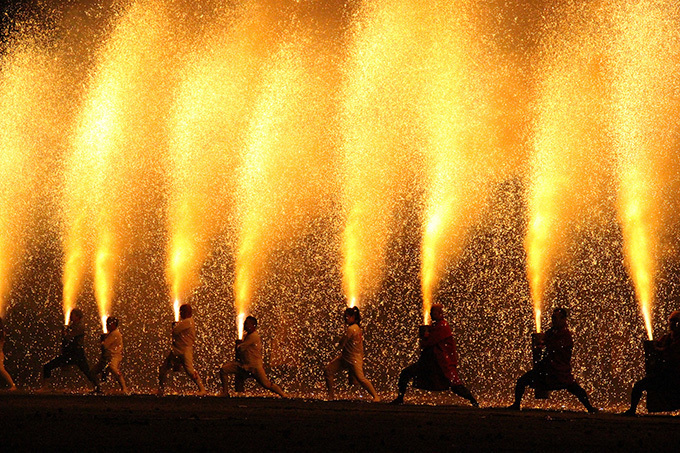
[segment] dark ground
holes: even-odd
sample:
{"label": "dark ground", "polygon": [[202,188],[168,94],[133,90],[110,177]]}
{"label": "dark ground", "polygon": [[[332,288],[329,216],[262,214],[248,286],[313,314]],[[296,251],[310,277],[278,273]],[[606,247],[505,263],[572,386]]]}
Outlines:
{"label": "dark ground", "polygon": [[0,397],[0,451],[42,451],[46,450],[99,451],[178,451],[235,450],[264,451],[526,451],[677,451],[680,444],[680,418],[668,416],[647,416],[631,418],[610,414],[589,415],[581,412],[554,412],[535,410],[516,412],[490,408],[478,410],[469,407],[414,405],[394,406],[356,401],[283,400],[272,398],[231,398],[180,396],[157,397],[145,395],[123,396],[86,396],[57,394],[39,395],[2,393]]}

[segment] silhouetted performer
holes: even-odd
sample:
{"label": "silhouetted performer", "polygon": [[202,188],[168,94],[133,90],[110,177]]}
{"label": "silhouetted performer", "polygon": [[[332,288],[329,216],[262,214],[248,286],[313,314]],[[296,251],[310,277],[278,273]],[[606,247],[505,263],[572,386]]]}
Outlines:
{"label": "silhouetted performer", "polygon": [[586,391],[575,381],[571,369],[571,361],[573,345],[572,335],[567,326],[568,311],[564,308],[556,308],[551,315],[552,325],[545,333],[541,343],[537,346],[543,349],[542,358],[534,365],[533,369],[526,373],[517,380],[515,391],[515,402],[508,408],[519,411],[522,397],[527,386],[544,390],[559,390],[564,389],[576,396],[590,414],[598,411],[590,404]]}
{"label": "silhouetted performer", "polygon": [[480,407],[474,397],[461,381],[457,371],[458,357],[452,331],[448,323],[444,318],[443,305],[434,303],[430,311],[432,322],[427,328],[421,331],[420,342],[421,353],[418,361],[404,369],[400,374],[398,384],[399,396],[390,404],[403,404],[408,383],[414,380],[414,387],[427,390],[442,391],[450,389],[456,394],[468,400],[475,407]]}
{"label": "silhouetted performer", "polygon": [[354,307],[345,309],[344,316],[344,320],[347,326],[345,333],[339,341],[339,346],[342,352],[328,364],[325,370],[325,377],[329,399],[334,399],[334,376],[342,369],[346,369],[352,382],[356,381],[371,394],[373,403],[381,400],[371,382],[365,377],[363,369],[364,350],[363,347],[363,337],[360,325],[361,315],[358,307]]}
{"label": "silhouetted performer", "polygon": [[196,335],[195,326],[192,316],[192,310],[191,306],[187,304],[182,304],[179,309],[180,321],[172,323],[172,348],[168,355],[159,368],[159,386],[158,395],[163,396],[165,389],[165,382],[169,371],[178,371],[183,368],[187,374],[197,386],[199,390],[199,394],[204,395],[206,391],[200,378],[193,364],[193,347]]}
{"label": "silhouetted performer", "polygon": [[11,377],[4,367],[4,345],[6,340],[6,336],[4,330],[4,326],[2,318],[0,318],[0,378],[6,382],[9,387],[9,391],[16,391],[17,389]]}
{"label": "silhouetted performer", "polygon": [[47,390],[50,384],[51,374],[54,369],[70,365],[76,365],[83,373],[86,377],[95,387],[95,391],[99,391],[98,383],[92,374],[85,353],[84,348],[85,326],[83,322],[83,311],[77,308],[73,308],[69,315],[69,324],[62,331],[61,354],[43,366],[43,384],[41,390]]}
{"label": "silhouetted performer", "polygon": [[623,414],[628,415],[635,415],[637,407],[644,391],[652,390],[660,392],[663,394],[678,394],[680,391],[680,311],[677,310],[672,312],[669,318],[669,332],[653,344],[654,348],[659,354],[659,361],[654,372],[635,383],[632,390],[631,399],[631,407]]}
{"label": "silhouetted performer", "polygon": [[257,330],[257,319],[252,316],[248,316],[244,321],[244,330],[247,334],[243,340],[237,340],[236,351],[239,361],[228,362],[223,365],[220,370],[220,376],[222,384],[222,395],[228,397],[229,395],[227,385],[228,374],[235,374],[236,386],[237,389],[242,389],[244,381],[249,377],[253,377],[264,388],[285,398],[287,398],[281,387],[269,380],[264,369],[261,339]]}
{"label": "silhouetted performer", "polygon": [[112,316],[108,316],[106,323],[108,333],[102,334],[101,345],[101,356],[99,361],[92,371],[93,375],[98,382],[100,373],[104,380],[108,374],[112,374],[120,386],[123,393],[128,393],[128,391],[125,380],[120,370],[120,366],[123,356],[123,338],[118,326],[118,319]]}

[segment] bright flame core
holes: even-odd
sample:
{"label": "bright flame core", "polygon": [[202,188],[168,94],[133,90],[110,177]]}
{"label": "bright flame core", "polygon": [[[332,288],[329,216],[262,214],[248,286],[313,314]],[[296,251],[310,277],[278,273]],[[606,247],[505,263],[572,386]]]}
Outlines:
{"label": "bright flame core", "polygon": [[672,2],[625,2],[615,11],[614,22],[618,25],[614,51],[614,87],[616,127],[614,133],[619,182],[618,204],[619,218],[623,233],[626,262],[643,318],[648,338],[653,339],[652,314],[663,224],[675,213],[667,211],[661,198],[665,186],[674,181],[673,168],[677,161],[677,143],[678,111],[677,82],[680,71],[680,51],[676,44],[680,38],[677,24],[678,10]]}
{"label": "bright flame core", "polygon": [[239,313],[236,319],[236,323],[238,339],[241,340],[243,339],[244,327],[243,325],[246,317],[246,313]]}
{"label": "bright flame core", "polygon": [[180,300],[177,298],[175,298],[173,304],[173,309],[175,323],[180,321]]}
{"label": "bright flame core", "polygon": [[95,283],[95,298],[97,303],[100,316],[102,320],[103,330],[106,334],[106,319],[110,311],[112,298],[112,293],[113,273],[111,268],[114,257],[110,251],[109,246],[108,235],[104,235],[102,243],[96,257],[94,281]]}

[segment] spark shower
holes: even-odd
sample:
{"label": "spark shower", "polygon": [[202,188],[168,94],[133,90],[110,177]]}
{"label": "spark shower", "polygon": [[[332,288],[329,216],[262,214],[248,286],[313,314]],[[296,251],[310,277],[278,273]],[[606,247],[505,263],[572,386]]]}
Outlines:
{"label": "spark shower", "polygon": [[44,340],[27,338],[76,305],[99,315],[122,314],[122,329],[140,349],[137,359],[129,348],[127,362],[143,371],[162,345],[165,326],[181,302],[193,303],[204,344],[198,355],[223,355],[246,313],[263,318],[273,366],[287,370],[302,389],[312,385],[315,364],[325,362],[343,305],[357,305],[368,313],[368,358],[388,384],[413,351],[414,326],[428,321],[429,305],[443,301],[454,324],[469,379],[492,399],[525,364],[527,333],[541,328],[552,305],[570,307],[577,344],[577,374],[613,402],[640,371],[640,339],[660,333],[680,291],[678,204],[680,189],[680,7],[672,1],[493,1],[333,0],[198,2],[173,0],[34,2],[10,6],[3,18],[0,76],[0,311],[21,333],[19,339],[40,346]]}

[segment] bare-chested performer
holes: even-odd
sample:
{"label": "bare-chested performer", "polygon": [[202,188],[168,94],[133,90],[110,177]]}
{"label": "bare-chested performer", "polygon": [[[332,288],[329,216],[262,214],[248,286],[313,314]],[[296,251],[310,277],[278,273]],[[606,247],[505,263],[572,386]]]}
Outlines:
{"label": "bare-chested performer", "polygon": [[266,374],[264,369],[261,339],[257,330],[257,320],[254,316],[249,316],[245,319],[243,327],[246,335],[243,341],[237,341],[236,351],[240,361],[228,362],[223,365],[220,370],[220,376],[222,384],[222,395],[228,398],[228,375],[232,374],[235,375],[236,387],[241,389],[243,381],[249,377],[253,377],[261,386],[270,391],[279,395],[284,398],[288,397],[278,385],[270,381]]}
{"label": "bare-chested performer", "polygon": [[178,371],[183,368],[187,374],[198,387],[200,395],[206,395],[206,390],[193,364],[193,347],[196,335],[191,306],[187,304],[182,304],[179,310],[180,318],[180,322],[173,322],[172,335],[172,349],[159,367],[159,384],[158,395],[163,397],[165,390],[165,382],[169,371]]}

